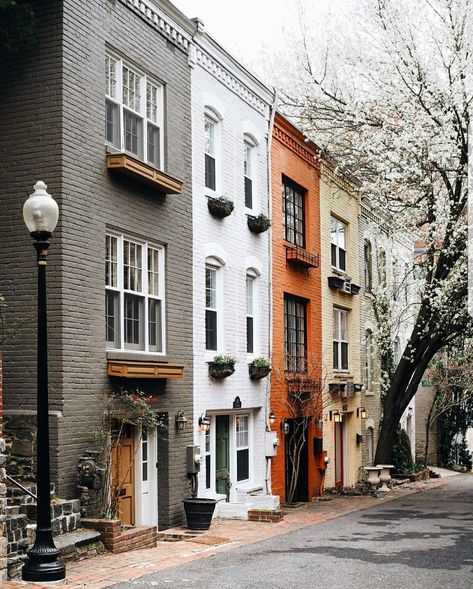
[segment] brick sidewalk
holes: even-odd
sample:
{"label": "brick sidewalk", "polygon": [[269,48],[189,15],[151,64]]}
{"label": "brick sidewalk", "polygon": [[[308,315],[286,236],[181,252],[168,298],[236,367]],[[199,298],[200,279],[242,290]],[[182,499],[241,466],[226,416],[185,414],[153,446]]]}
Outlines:
{"label": "brick sidewalk", "polygon": [[[410,494],[448,484],[452,479],[432,479],[428,481],[413,484],[411,488],[396,488],[383,499],[379,499],[369,496],[338,496],[328,501],[318,501],[292,509],[285,509],[284,521],[276,523],[264,523],[234,520],[214,519],[209,532],[177,542],[159,542],[156,548],[138,550],[120,554],[105,554],[92,559],[72,562],[67,564],[67,582],[54,587],[72,589],[87,587],[91,589],[97,589],[136,579],[142,576],[233,549],[329,520],[349,513],[385,503]],[[23,588],[28,585],[38,589],[52,586],[33,583],[15,582],[5,582],[0,585],[5,589]],[[166,530],[167,534],[185,535],[185,528]]]}

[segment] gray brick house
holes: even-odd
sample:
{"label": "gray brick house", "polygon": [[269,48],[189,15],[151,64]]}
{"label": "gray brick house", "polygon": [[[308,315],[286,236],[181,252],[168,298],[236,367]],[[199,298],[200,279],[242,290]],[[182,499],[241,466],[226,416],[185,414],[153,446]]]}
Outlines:
{"label": "gray brick house", "polygon": [[[1,290],[15,316],[26,321],[6,351],[4,378],[4,413],[13,441],[10,450],[17,474],[28,468],[32,446],[15,436],[35,421],[35,350],[36,278],[34,252],[20,211],[36,180],[44,180],[60,207],[60,218],[50,249],[48,288],[52,478],[61,497],[75,497],[77,460],[91,444],[91,434],[98,426],[105,396],[120,386],[138,387],[157,398],[157,410],[165,415],[169,426],[163,435],[138,442],[148,446],[137,448],[137,462],[147,462],[147,469],[137,467],[131,519],[137,523],[150,523],[157,518],[161,529],[182,521],[182,499],[187,493],[185,446],[192,442],[192,244],[190,68],[188,62],[190,23],[166,1],[104,0],[36,1],[37,36],[30,47],[0,64],[0,218],[4,229],[0,264]],[[175,415],[182,410],[189,421],[183,433],[175,428]],[[146,499],[143,483],[153,488]]]}

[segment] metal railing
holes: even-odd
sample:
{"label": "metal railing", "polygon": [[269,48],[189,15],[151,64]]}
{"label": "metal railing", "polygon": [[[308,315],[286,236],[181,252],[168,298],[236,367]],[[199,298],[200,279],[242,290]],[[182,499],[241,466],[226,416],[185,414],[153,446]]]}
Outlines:
{"label": "metal railing", "polygon": [[35,500],[37,500],[37,496],[18,482],[18,481],[8,475],[6,475],[6,479],[22,490],[22,491],[30,496]]}

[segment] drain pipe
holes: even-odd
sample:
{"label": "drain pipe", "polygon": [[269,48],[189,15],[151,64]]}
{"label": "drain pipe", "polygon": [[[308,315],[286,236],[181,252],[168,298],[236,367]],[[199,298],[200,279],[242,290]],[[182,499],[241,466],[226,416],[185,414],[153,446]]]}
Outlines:
{"label": "drain pipe", "polygon": [[[268,205],[268,218],[272,219],[272,161],[271,154],[274,123],[278,100],[277,88],[273,89],[274,95],[273,102],[270,108],[269,115],[269,123],[267,143],[267,183]],[[268,349],[268,357],[272,364],[272,340],[273,334],[272,311],[272,225],[269,230],[268,247]],[[265,419],[266,429],[267,431],[270,406],[271,372],[267,379],[266,385]],[[265,480],[266,494],[270,495],[272,491],[271,484],[271,462],[272,458],[266,457],[266,476]]]}

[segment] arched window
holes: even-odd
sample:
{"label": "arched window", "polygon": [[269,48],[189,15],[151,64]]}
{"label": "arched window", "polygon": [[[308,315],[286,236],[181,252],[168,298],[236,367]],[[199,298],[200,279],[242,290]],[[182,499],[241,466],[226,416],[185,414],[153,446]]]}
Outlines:
{"label": "arched window", "polygon": [[258,318],[258,311],[257,280],[258,274],[253,268],[248,268],[246,274],[246,330],[247,352],[249,354],[255,354],[258,348],[257,328]]}
{"label": "arched window", "polygon": [[205,330],[206,350],[217,351],[222,345],[222,327],[223,315],[222,311],[223,295],[222,263],[216,258],[210,257],[206,259],[205,272]]}
{"label": "arched window", "polygon": [[396,368],[401,358],[401,354],[400,343],[399,337],[396,336],[396,337],[393,344],[393,358],[395,366]]}
{"label": "arched window", "polygon": [[364,381],[365,389],[368,393],[373,391],[373,365],[374,361],[373,340],[373,333],[368,329],[365,333],[365,370]]}
{"label": "arched window", "polygon": [[245,207],[251,210],[256,208],[257,182],[257,144],[254,138],[248,134],[244,134],[244,181],[245,203]]}
{"label": "arched window", "polygon": [[204,134],[205,140],[204,150],[205,156],[205,185],[206,191],[212,194],[220,190],[220,177],[221,141],[220,137],[221,129],[221,118],[215,110],[209,107],[205,107],[205,114]]}
{"label": "arched window", "polygon": [[368,293],[372,291],[372,248],[370,240],[365,240],[364,245],[364,281],[365,289]]}
{"label": "arched window", "polygon": [[385,286],[386,284],[386,253],[384,249],[380,248],[378,251],[378,262],[379,282],[380,286]]}

